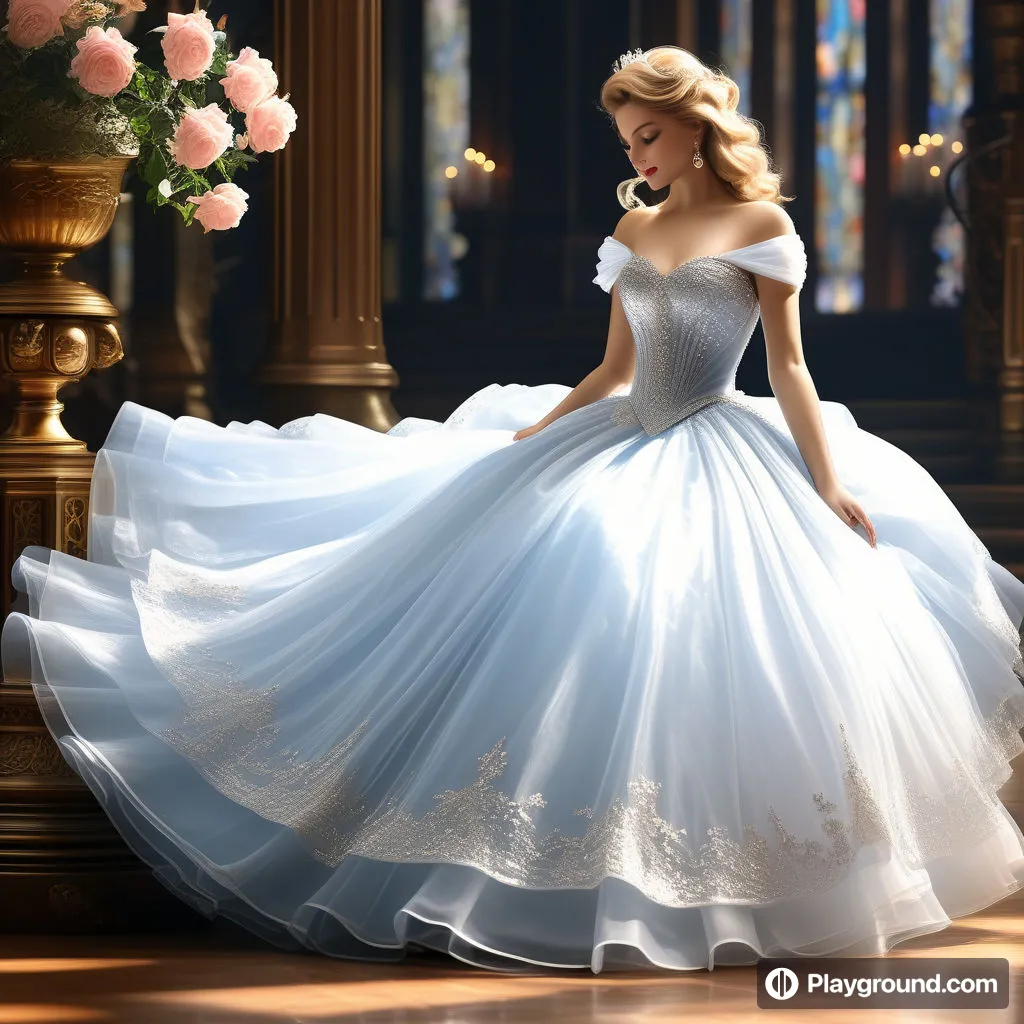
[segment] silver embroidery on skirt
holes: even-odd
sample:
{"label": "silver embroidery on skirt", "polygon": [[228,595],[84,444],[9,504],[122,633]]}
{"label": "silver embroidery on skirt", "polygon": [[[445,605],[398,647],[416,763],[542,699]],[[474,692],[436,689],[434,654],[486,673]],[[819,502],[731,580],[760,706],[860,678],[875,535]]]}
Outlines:
{"label": "silver embroidery on skirt", "polygon": [[600,815],[587,806],[575,812],[591,821],[582,835],[569,835],[556,828],[539,835],[530,814],[546,804],[540,792],[517,801],[492,785],[508,766],[503,739],[478,760],[478,779],[465,787],[436,795],[438,806],[417,817],[391,802],[345,851],[385,861],[462,863],[473,866],[502,881],[529,888],[591,888],[610,874],[623,879],[655,901],[668,906],[729,902],[765,903],[812,893],[834,884],[850,868],[861,845],[879,843],[895,847],[908,863],[920,864],[992,834],[1005,820],[1005,813],[990,795],[1010,775],[1006,761],[992,763],[992,746],[1013,756],[1024,750],[1019,731],[1024,722],[1024,694],[1005,700],[986,727],[987,742],[980,747],[988,789],[979,794],[979,765],[955,760],[953,778],[940,797],[934,799],[905,777],[898,803],[880,800],[857,762],[844,727],[840,727],[845,762],[844,791],[852,813],[849,822],[836,815],[837,805],[819,791],[810,797],[820,817],[821,837],[801,839],[789,831],[773,808],[767,810],[772,829],[766,834],[755,825],[745,825],[741,839],[722,827],[708,828],[703,836],[692,837],[663,818],[656,807],[660,784],[642,775],[628,783],[628,800],[618,798]]}
{"label": "silver embroidery on skirt", "polygon": [[[275,716],[276,686],[250,687],[208,649],[180,643],[181,611],[220,592],[225,615],[241,598],[198,573],[189,593],[190,570],[179,568],[150,592],[142,585],[137,595],[165,645],[153,654],[184,700],[181,721],[161,735],[222,793],[256,813],[293,830],[319,862],[334,867],[351,853],[388,862],[451,863],[473,866],[506,883],[532,888],[590,888],[609,875],[620,877],[657,902],[671,906],[724,902],[765,903],[816,891],[843,877],[863,844],[882,843],[895,847],[908,863],[921,863],[966,842],[979,842],[1003,824],[1005,813],[993,795],[1009,774],[1008,762],[1024,748],[1018,731],[1024,723],[1024,692],[1006,698],[985,723],[976,748],[954,763],[938,797],[931,797],[905,777],[896,792],[878,793],[861,768],[841,722],[845,798],[849,819],[837,814],[838,804],[821,791],[808,796],[818,814],[820,835],[799,837],[769,808],[767,830],[749,823],[739,836],[720,826],[692,836],[665,818],[657,806],[661,783],[641,775],[627,782],[626,792],[601,811],[585,806],[575,813],[588,821],[582,834],[539,829],[532,816],[547,805],[542,792],[515,799],[495,785],[509,765],[504,737],[479,759],[476,781],[435,795],[436,806],[414,815],[395,797],[371,802],[358,766],[361,742],[380,742],[380,736],[368,737],[369,717],[313,758],[282,748]],[[166,592],[171,579],[177,593]]]}

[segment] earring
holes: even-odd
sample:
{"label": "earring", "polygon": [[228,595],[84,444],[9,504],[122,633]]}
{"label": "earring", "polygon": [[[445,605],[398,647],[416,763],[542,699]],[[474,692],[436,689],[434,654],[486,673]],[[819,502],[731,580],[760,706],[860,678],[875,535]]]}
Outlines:
{"label": "earring", "polygon": [[692,160],[694,168],[702,168],[704,162],[699,150],[697,143],[695,142],[694,150]]}

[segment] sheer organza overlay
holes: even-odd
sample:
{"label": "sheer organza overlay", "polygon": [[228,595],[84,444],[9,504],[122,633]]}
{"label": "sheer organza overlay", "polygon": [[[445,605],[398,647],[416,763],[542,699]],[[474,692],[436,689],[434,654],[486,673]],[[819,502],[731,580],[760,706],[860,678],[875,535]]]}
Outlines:
{"label": "sheer organza overlay", "polygon": [[[385,435],[320,413],[275,428],[259,421],[222,427],[125,403],[97,457],[90,507],[89,561],[33,546],[16,561],[13,579],[27,604],[4,624],[4,673],[31,678],[50,730],[127,840],[174,892],[207,914],[223,913],[279,946],[365,959],[399,959],[413,942],[491,969],[705,967],[768,955],[876,952],[992,903],[1024,885],[1024,837],[996,796],[1022,743],[1024,584],[995,562],[934,480],[904,452],[858,427],[845,405],[821,403],[836,471],[876,524],[878,548],[838,519],[817,493],[776,400],[736,392],[732,374],[747,343],[753,273],[775,273],[799,286],[801,249],[793,241],[760,248],[755,270],[716,256],[663,275],[630,252],[598,275],[619,285],[638,347],[652,352],[629,392],[591,403],[518,443],[511,433],[537,421],[571,390],[565,385],[489,385],[442,422],[407,417]],[[698,331],[712,300],[728,311],[717,326]],[[701,349],[663,361],[665,339]],[[673,398],[658,373],[685,390]]]}

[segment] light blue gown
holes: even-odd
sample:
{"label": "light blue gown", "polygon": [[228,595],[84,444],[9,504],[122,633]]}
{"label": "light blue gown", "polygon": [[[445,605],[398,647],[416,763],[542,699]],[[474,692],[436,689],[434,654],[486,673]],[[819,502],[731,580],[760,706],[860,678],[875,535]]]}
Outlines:
{"label": "light blue gown", "polygon": [[759,318],[755,273],[802,286],[806,263],[800,236],[785,236],[686,263],[666,274],[610,236],[600,245],[597,284],[617,288],[638,350],[633,387],[563,416],[532,437],[512,441],[569,393],[567,385],[491,385],[474,394],[443,423],[407,417],[385,434],[319,413],[276,428],[259,421],[221,426],[124,404],[95,463],[87,561],[33,546],[16,561],[12,578],[27,603],[2,630],[4,673],[31,678],[52,735],[130,844],[176,894],[205,913],[225,915],[281,947],[370,960],[398,960],[416,943],[493,970],[657,968],[694,969],[770,956],[875,953],[994,903],[1024,885],[1024,837],[996,795],[1024,742],[1023,583],[995,562],[932,477],[904,452],[859,427],[844,404],[820,404],[837,475],[875,522],[878,548],[840,519],[818,495],[775,399],[737,392],[734,374]]}

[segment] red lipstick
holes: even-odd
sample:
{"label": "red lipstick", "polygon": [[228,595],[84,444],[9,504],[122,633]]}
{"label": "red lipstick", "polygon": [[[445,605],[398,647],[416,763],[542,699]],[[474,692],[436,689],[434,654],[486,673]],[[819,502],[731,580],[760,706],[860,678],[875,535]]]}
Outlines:
{"label": "red lipstick", "polygon": [[644,172],[646,176],[652,176],[657,170],[657,166],[646,169]]}

